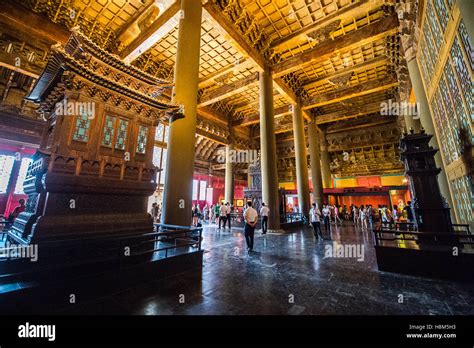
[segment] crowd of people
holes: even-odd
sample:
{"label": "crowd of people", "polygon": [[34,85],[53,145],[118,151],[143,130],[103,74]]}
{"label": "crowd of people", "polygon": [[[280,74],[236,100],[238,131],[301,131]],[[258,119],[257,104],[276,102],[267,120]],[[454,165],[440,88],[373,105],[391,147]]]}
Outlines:
{"label": "crowd of people", "polygon": [[322,238],[321,227],[321,220],[324,224],[326,232],[329,236],[331,229],[331,224],[342,224],[341,214],[344,220],[352,221],[355,226],[365,230],[372,230],[378,221],[383,226],[403,221],[410,223],[414,223],[414,215],[411,207],[411,203],[409,200],[406,205],[402,210],[396,205],[391,209],[384,205],[378,205],[377,210],[370,204],[357,206],[352,204],[348,209],[345,204],[342,208],[336,205],[329,205],[323,204],[321,211],[316,204],[313,204],[310,213],[310,221],[313,226],[315,236]]}
{"label": "crowd of people", "polygon": [[[384,205],[378,205],[377,209],[370,204],[357,206],[352,203],[349,208],[345,205],[341,206],[333,204],[323,204],[321,208],[314,202],[309,212],[309,221],[313,227],[315,239],[331,239],[331,225],[343,225],[343,220],[350,221],[358,228],[365,230],[372,230],[377,222],[383,225],[387,225],[403,221],[413,223],[414,215],[409,200],[402,210],[395,204],[391,209]],[[270,210],[267,205],[263,202],[259,213],[254,208],[250,200],[243,209],[241,216],[238,207],[234,207],[230,202],[223,202],[212,205],[204,205],[202,211],[199,204],[192,205],[192,222],[193,226],[201,226],[201,222],[213,223],[217,225],[219,230],[228,228],[230,230],[233,217],[243,218],[244,224],[244,233],[249,253],[253,248],[253,244],[255,229],[260,215],[261,219],[261,228],[262,234],[266,234],[268,230],[268,221]],[[151,214],[155,222],[159,221],[161,213],[161,206],[154,202],[152,206]],[[323,224],[326,237],[323,237],[322,226]]]}
{"label": "crowd of people", "polygon": [[199,204],[194,204],[192,207],[193,225],[196,226],[201,221],[209,223],[213,223],[219,225],[218,229],[224,228],[225,230],[226,224],[230,230],[231,228],[231,220],[232,222],[231,214],[239,212],[238,208],[234,207],[233,205],[228,202],[222,202],[219,204],[215,204],[210,206],[205,204],[202,211]]}
{"label": "crowd of people", "polygon": [[262,234],[266,234],[268,230],[268,221],[270,210],[263,202],[259,213],[257,212],[250,201],[249,201],[243,209],[241,217],[239,209],[228,202],[208,206],[207,203],[201,211],[199,204],[194,204],[192,208],[193,226],[200,226],[201,221],[215,224],[218,226],[217,230],[226,229],[226,225],[230,231],[231,229],[232,214],[237,215],[238,219],[242,218],[244,222],[244,233],[249,253],[253,250],[254,233],[260,215],[261,218],[261,228]]}

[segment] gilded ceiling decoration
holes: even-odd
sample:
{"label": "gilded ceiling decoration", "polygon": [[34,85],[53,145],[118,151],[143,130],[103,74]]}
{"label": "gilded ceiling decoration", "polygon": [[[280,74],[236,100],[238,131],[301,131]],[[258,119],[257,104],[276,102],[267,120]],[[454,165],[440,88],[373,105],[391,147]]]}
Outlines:
{"label": "gilded ceiling decoration", "polygon": [[[292,134],[292,118],[289,106],[297,101],[301,103],[306,121],[314,117],[319,128],[331,130],[333,126],[363,131],[364,127],[373,127],[387,121],[372,116],[380,110],[380,103],[390,100],[403,100],[409,91],[404,50],[406,33],[410,30],[415,7],[405,0],[395,5],[383,0],[321,0],[308,2],[304,0],[284,1],[250,0],[208,0],[204,7],[201,29],[201,52],[197,130],[199,135],[221,145],[233,140],[237,147],[258,146],[259,126],[259,91],[258,72],[264,64],[274,71],[275,132],[286,137]],[[96,46],[96,52],[107,51],[111,60],[118,59],[126,62],[129,70],[136,69],[144,73],[136,78],[150,82],[166,80],[172,82],[177,43],[179,8],[173,0],[155,2],[150,0],[136,1],[28,0],[18,5],[68,31],[77,26],[84,37]],[[90,96],[111,98],[135,112],[147,112],[142,109],[138,110],[130,98],[146,102],[147,98],[158,99],[170,104],[172,91],[169,87],[146,90],[145,85],[123,80],[117,71],[102,69],[94,73],[103,81],[114,81],[126,96],[121,98],[102,93],[97,86],[89,86],[74,79],[73,88],[87,89]],[[19,56],[26,71],[33,73],[30,88],[45,66],[50,53],[61,54],[60,50],[51,51],[49,45],[35,41],[33,45],[7,31],[0,32],[0,55],[13,66],[15,57]],[[75,62],[67,55],[62,57],[79,72],[90,74],[95,62],[84,59]],[[145,46],[147,35],[154,35],[157,41]],[[388,122],[384,127],[400,128],[399,122]],[[7,74],[4,79],[6,85],[11,76]]]}

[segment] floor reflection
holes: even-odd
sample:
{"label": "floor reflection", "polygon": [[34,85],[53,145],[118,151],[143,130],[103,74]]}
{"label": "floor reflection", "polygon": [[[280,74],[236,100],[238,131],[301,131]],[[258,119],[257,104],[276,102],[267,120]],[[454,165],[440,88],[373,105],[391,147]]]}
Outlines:
{"label": "floor reflection", "polygon": [[[312,315],[331,314],[474,314],[474,310],[471,305],[474,301],[474,284],[466,284],[379,272],[377,268],[371,232],[355,228],[346,222],[343,226],[332,226],[331,240],[315,240],[312,228],[299,228],[288,234],[271,234],[263,235],[256,231],[254,253],[247,252],[242,229],[217,230],[215,226],[206,226],[204,232],[203,249],[205,249],[202,274],[181,274],[164,280],[148,282],[129,290],[102,299],[97,303],[67,308],[68,313],[87,314],[93,309],[107,315],[111,312],[157,315],[180,314],[308,314]],[[327,257],[327,249],[333,246],[333,240],[339,245],[362,245],[364,252],[363,262],[350,255],[342,257]],[[404,299],[403,304],[398,301],[400,293]],[[288,301],[291,296],[295,301]]]}

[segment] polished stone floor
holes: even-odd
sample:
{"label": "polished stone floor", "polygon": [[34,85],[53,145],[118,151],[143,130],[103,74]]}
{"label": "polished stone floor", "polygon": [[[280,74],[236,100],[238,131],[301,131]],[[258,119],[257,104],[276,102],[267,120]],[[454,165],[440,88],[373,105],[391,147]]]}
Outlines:
{"label": "polished stone floor", "polygon": [[78,303],[58,312],[65,314],[137,314],[156,315],[189,314],[199,315],[214,314],[278,314],[303,315],[412,314],[437,315],[474,314],[474,284],[459,283],[380,272],[377,269],[371,235],[347,225],[333,229],[332,240],[343,244],[364,245],[364,259],[351,257],[327,257],[327,245],[333,245],[331,240],[315,241],[310,228],[299,228],[288,234],[268,234],[264,236],[256,232],[254,252],[249,255],[246,250],[243,231],[239,229],[220,231],[214,226],[205,226],[203,247],[205,251],[202,274],[181,274],[159,281],[150,281],[92,302]]}

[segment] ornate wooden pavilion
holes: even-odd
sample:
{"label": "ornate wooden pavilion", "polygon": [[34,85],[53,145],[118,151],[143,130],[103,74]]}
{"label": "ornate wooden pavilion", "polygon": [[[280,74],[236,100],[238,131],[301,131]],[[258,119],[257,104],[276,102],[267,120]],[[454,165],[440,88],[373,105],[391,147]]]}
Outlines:
{"label": "ornate wooden pavilion", "polygon": [[[334,179],[359,176],[404,174],[398,146],[402,133],[412,128],[416,131],[421,127],[434,136],[431,144],[441,150],[435,158],[442,171],[439,180],[441,192],[452,209],[453,220],[459,223],[473,223],[472,147],[473,133],[472,88],[473,56],[471,2],[467,0],[206,0],[103,0],[28,0],[23,2],[3,1],[0,13],[0,140],[39,148],[45,121],[35,93],[48,62],[57,52],[57,44],[66,45],[71,34],[80,32],[81,42],[111,61],[109,65],[127,67],[130,80],[109,71],[110,83],[130,93],[122,102],[126,109],[136,112],[146,103],[145,109],[160,99],[167,108],[180,106],[185,118],[174,121],[167,115],[154,117],[153,126],[157,126],[154,164],[165,169],[157,181],[164,189],[164,215],[167,222],[187,224],[189,212],[182,212],[175,202],[182,198],[190,206],[193,172],[227,177],[226,200],[231,200],[234,179],[247,180],[248,164],[225,165],[217,161],[218,150],[225,146],[231,149],[257,149],[261,152],[262,188],[265,202],[276,202],[279,183],[295,181],[301,206],[306,210],[310,202],[310,180],[314,200],[322,202],[324,189],[334,188]],[[402,111],[383,115],[381,109],[386,103],[415,103],[416,113]],[[146,84],[157,87],[169,81],[175,88],[158,88],[142,96]],[[96,95],[103,99],[117,97],[104,95],[99,88]],[[278,216],[269,226],[278,230]],[[101,128],[95,128],[98,137],[102,136]],[[277,212],[277,202],[270,208]],[[96,154],[99,162],[104,156]]]}

